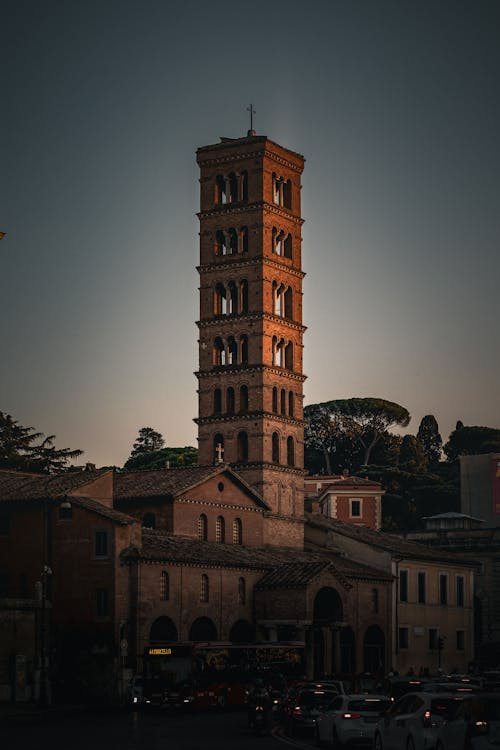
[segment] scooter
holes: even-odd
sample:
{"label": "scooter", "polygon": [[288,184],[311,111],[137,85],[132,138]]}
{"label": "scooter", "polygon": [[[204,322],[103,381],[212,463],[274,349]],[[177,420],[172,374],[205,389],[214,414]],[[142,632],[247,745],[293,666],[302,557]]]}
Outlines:
{"label": "scooter", "polygon": [[266,706],[262,703],[256,703],[252,710],[249,713],[249,728],[255,732],[260,733],[264,731],[267,727],[268,723],[268,711]]}

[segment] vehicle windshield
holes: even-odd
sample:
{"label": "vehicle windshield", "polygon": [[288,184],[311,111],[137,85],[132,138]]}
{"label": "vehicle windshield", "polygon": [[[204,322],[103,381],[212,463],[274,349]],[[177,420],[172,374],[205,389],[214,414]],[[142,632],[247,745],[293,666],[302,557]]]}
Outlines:
{"label": "vehicle windshield", "polygon": [[347,710],[350,712],[364,712],[381,714],[385,712],[387,708],[391,705],[391,701],[382,699],[372,699],[368,698],[366,699],[357,699],[348,702]]}
{"label": "vehicle windshield", "polygon": [[305,708],[319,707],[328,705],[337,694],[337,693],[330,691],[303,691],[298,695],[297,704]]}

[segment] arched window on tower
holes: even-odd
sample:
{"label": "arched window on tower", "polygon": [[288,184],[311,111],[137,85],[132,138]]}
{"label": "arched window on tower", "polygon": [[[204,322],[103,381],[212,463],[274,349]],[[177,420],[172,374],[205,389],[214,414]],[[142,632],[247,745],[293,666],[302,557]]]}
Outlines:
{"label": "arched window on tower", "polygon": [[213,353],[213,362],[214,366],[221,366],[225,365],[226,361],[226,356],[224,344],[221,338],[217,337],[214,342]]}
{"label": "arched window on tower", "polygon": [[239,360],[241,364],[248,364],[248,336],[244,334],[240,336],[240,356]]}
{"label": "arched window on tower", "polygon": [[162,571],[160,575],[160,598],[163,602],[169,600],[169,576],[167,571]]}
{"label": "arched window on tower", "polygon": [[222,396],[221,389],[215,388],[213,396],[213,414],[220,414],[222,410]]}
{"label": "arched window on tower", "polygon": [[239,181],[237,175],[234,173],[229,173],[229,202],[237,202],[239,199]]}
{"label": "arched window on tower", "polygon": [[230,415],[234,414],[235,410],[235,393],[233,387],[229,387],[227,390],[226,399],[226,412]]}
{"label": "arched window on tower", "polygon": [[202,574],[200,582],[200,601],[205,603],[209,602],[209,580],[207,574]]}
{"label": "arched window on tower", "polygon": [[214,463],[217,464],[224,463],[224,436],[218,432],[214,437],[214,443],[213,447],[214,455]]}
{"label": "arched window on tower", "polygon": [[208,533],[207,526],[207,517],[205,514],[201,514],[198,519],[198,539],[206,542]]}
{"label": "arched window on tower", "polygon": [[235,283],[232,281],[228,283],[227,300],[227,314],[232,315],[237,314],[238,310],[238,291]]}
{"label": "arched window on tower", "polygon": [[292,237],[289,233],[284,241],[283,246],[284,251],[283,253],[284,257],[289,258],[287,259],[292,259]]}
{"label": "arched window on tower", "polygon": [[223,516],[218,516],[216,520],[216,542],[221,543],[225,543],[225,522]]}
{"label": "arched window on tower", "polygon": [[240,388],[239,405],[239,409],[240,413],[246,413],[248,410],[248,389],[247,385],[242,385]]}
{"label": "arched window on tower", "polygon": [[276,347],[275,360],[274,364],[280,367],[284,367],[285,363],[285,344],[284,339],[281,339],[277,342]]}
{"label": "arched window on tower", "polygon": [[242,523],[240,519],[236,518],[233,522],[233,544],[240,545],[242,544]]}
{"label": "arched window on tower", "polygon": [[288,395],[288,413],[290,417],[294,417],[294,394],[291,390]]}
{"label": "arched window on tower", "polygon": [[215,185],[215,204],[222,204],[227,202],[226,189],[225,180],[224,176],[220,174],[216,176]]}
{"label": "arched window on tower", "polygon": [[284,366],[289,370],[293,370],[293,345],[291,341],[286,346],[284,350]]}
{"label": "arched window on tower", "polygon": [[273,244],[272,248],[274,253],[279,256],[282,256],[284,253],[284,248],[283,244],[284,240],[284,234],[283,230],[279,230],[274,227],[272,233],[273,240]]}
{"label": "arched window on tower", "polygon": [[248,436],[246,432],[243,431],[238,434],[237,441],[237,460],[240,462],[244,462],[248,461]]}
{"label": "arched window on tower", "polygon": [[290,467],[295,465],[295,451],[294,440],[292,436],[287,437],[287,463]]}
{"label": "arched window on tower", "polygon": [[248,252],[248,227],[244,226],[240,228],[239,235],[239,246],[238,250],[240,253],[244,253]]}
{"label": "arched window on tower", "polygon": [[286,394],[285,389],[281,389],[280,396],[280,410],[282,415],[286,415]]}
{"label": "arched window on tower", "polygon": [[278,391],[277,387],[273,387],[272,394],[272,412],[274,413],[278,413]]}
{"label": "arched window on tower", "polygon": [[225,256],[228,252],[228,248],[227,239],[224,231],[218,229],[216,232],[215,255],[220,256]]}
{"label": "arched window on tower", "polygon": [[281,205],[290,210],[292,209],[292,187],[291,180],[283,181],[283,189],[282,193],[283,199]]}
{"label": "arched window on tower", "polygon": [[272,463],[280,463],[280,454],[279,435],[276,431],[272,435]]}
{"label": "arched window on tower", "polygon": [[248,284],[247,280],[243,280],[240,282],[239,293],[239,310],[242,314],[248,312]]}
{"label": "arched window on tower", "polygon": [[217,283],[215,288],[214,295],[214,315],[225,315],[227,312],[226,294],[226,290],[223,284]]}
{"label": "arched window on tower", "polygon": [[242,171],[240,175],[240,197],[239,195],[240,200],[247,201],[248,199],[248,175],[247,171]]}
{"label": "arched window on tower", "polygon": [[293,318],[292,292],[292,287],[288,287],[284,293],[283,297],[284,299],[284,303],[282,307],[284,317],[291,319]]}
{"label": "arched window on tower", "polygon": [[229,254],[238,254],[238,234],[235,228],[229,228]]}
{"label": "arched window on tower", "polygon": [[233,365],[237,364],[238,360],[238,347],[234,337],[230,336],[228,340],[228,365]]}

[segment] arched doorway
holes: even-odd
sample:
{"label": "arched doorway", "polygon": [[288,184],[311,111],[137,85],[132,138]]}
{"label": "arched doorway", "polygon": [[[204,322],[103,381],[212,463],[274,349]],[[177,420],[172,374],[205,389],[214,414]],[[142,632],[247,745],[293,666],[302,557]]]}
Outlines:
{"label": "arched doorway", "polygon": [[242,619],[235,622],[230,631],[229,640],[233,643],[237,644],[250,643],[255,640],[255,629],[252,624],[245,620]]}
{"label": "arched doorway", "polygon": [[343,627],[340,631],[339,635],[340,649],[340,671],[344,674],[355,674],[356,670],[356,661],[355,636],[351,627]]}
{"label": "arched doorway", "polygon": [[364,637],[364,671],[375,674],[386,671],[385,662],[385,637],[383,632],[380,627],[376,625],[372,625],[367,630]]}
{"label": "arched doorway", "polygon": [[343,615],[343,607],[341,597],[335,588],[325,587],[318,591],[314,600],[312,636],[312,656],[314,675],[317,679],[326,674],[333,674],[339,671],[338,642],[338,623],[342,621]]}
{"label": "arched doorway", "polygon": [[174,623],[169,617],[161,616],[152,623],[149,636],[150,643],[165,643],[176,642],[178,639],[177,629]]}
{"label": "arched doorway", "polygon": [[189,641],[217,641],[218,639],[216,627],[212,620],[206,617],[199,617],[192,624],[189,633]]}

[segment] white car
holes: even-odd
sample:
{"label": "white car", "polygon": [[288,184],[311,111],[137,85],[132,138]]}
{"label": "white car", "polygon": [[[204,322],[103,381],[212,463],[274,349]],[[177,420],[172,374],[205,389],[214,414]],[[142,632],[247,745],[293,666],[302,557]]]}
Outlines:
{"label": "white car", "polygon": [[390,708],[376,726],[374,736],[374,750],[434,750],[436,745],[438,729],[455,711],[457,694],[419,692],[406,694]]}
{"label": "white car", "polygon": [[390,700],[387,696],[379,695],[355,694],[351,695],[339,695],[334,698],[325,710],[320,713],[316,720],[315,733],[316,745],[327,744],[336,748],[348,744],[364,744],[371,747],[376,724],[380,718],[391,704]]}
{"label": "white car", "polygon": [[436,750],[497,750],[500,746],[500,694],[496,693],[480,693],[469,696],[464,696],[457,704],[455,715],[439,729],[437,737]]}

